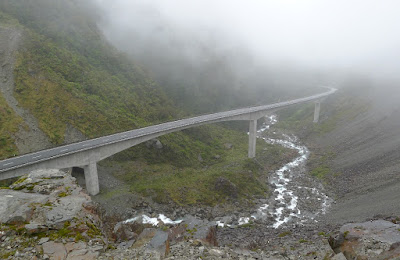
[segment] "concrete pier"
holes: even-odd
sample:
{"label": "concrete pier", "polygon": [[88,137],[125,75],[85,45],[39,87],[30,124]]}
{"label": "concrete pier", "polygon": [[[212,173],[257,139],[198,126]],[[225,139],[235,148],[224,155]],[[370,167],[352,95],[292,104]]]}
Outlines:
{"label": "concrete pier", "polygon": [[320,108],[320,101],[316,101],[315,104],[314,117],[314,121],[312,122],[317,123],[319,122]]}
{"label": "concrete pier", "polygon": [[99,181],[98,177],[97,166],[96,162],[90,162],[89,165],[84,166],[84,172],[86,185],[86,189],[90,195],[97,195],[99,192]]}
{"label": "concrete pier", "polygon": [[250,158],[254,158],[256,154],[256,150],[257,126],[257,119],[255,120],[251,120],[249,124],[249,144],[248,157]]}

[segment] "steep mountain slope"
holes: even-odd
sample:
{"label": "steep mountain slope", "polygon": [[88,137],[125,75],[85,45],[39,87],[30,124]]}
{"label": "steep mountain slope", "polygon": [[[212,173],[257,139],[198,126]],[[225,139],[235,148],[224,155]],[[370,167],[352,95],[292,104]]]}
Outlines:
{"label": "steep mountain slope", "polygon": [[313,110],[312,106],[304,107],[297,114],[282,113],[280,118],[284,121],[281,126],[292,127],[309,145],[312,151],[312,155],[309,163],[310,173],[315,176],[322,178],[331,189],[334,195],[338,200],[327,217],[328,221],[335,223],[342,223],[348,221],[361,221],[379,214],[389,215],[396,215],[400,214],[398,203],[400,195],[397,191],[400,189],[400,134],[398,130],[400,125],[400,118],[398,113],[400,106],[398,102],[399,94],[397,87],[390,83],[384,82],[365,84],[367,82],[354,81],[345,83],[342,89],[334,96],[328,99],[322,106],[321,123],[316,126],[302,123],[305,118],[311,119]]}
{"label": "steep mountain slope", "polygon": [[[1,71],[7,79],[7,84],[1,84],[0,111],[2,115],[0,129],[1,136],[0,159],[53,146],[145,126],[187,116],[187,112],[181,110],[143,68],[110,45],[96,26],[96,20],[88,2],[40,0],[34,2],[26,0],[16,1],[0,1],[1,49],[8,64]],[[119,187],[109,190],[101,188],[106,198],[121,196],[125,198],[128,192],[137,192],[163,202],[171,200],[182,205],[199,203],[212,204],[223,202],[230,198],[230,194],[214,188],[216,182],[221,176],[224,182],[234,186],[239,195],[237,199],[250,199],[254,195],[268,193],[267,184],[261,180],[266,176],[262,173],[277,167],[280,161],[293,156],[291,152],[262,143],[258,147],[260,156],[265,157],[266,168],[253,161],[247,159],[247,135],[245,131],[228,130],[220,125],[209,125],[160,137],[161,144],[149,142],[134,147],[99,163],[100,176],[105,172],[123,181],[130,189],[121,195]],[[206,93],[204,100],[215,94]],[[100,178],[101,183],[110,179]]]}
{"label": "steep mountain slope", "polygon": [[22,122],[22,119],[16,115],[14,111],[9,107],[4,98],[0,93],[0,126],[1,124],[0,133],[0,144],[2,148],[0,152],[0,157],[5,158],[9,157],[17,153],[17,148],[15,145],[14,140],[11,135],[17,132],[19,126]]}
{"label": "steep mountain slope", "polygon": [[[141,67],[137,66],[109,45],[103,38],[90,14],[85,11],[85,5],[68,1],[50,1],[42,0],[34,3],[29,1],[4,1],[0,2],[2,29],[2,48],[4,63],[2,68],[7,86],[2,85],[2,92],[6,97],[8,105],[22,117],[31,132],[43,132],[53,145],[77,140],[67,140],[71,128],[89,138],[169,120],[182,116],[162,90]],[[34,149],[41,149],[49,146],[43,140]],[[22,153],[32,151],[33,149],[19,149]],[[28,123],[28,116],[32,118],[33,123]],[[174,135],[184,137],[183,133]],[[14,130],[7,138],[13,136]],[[18,35],[18,39],[13,34]]]}
{"label": "steep mountain slope", "polygon": [[335,222],[352,220],[362,220],[381,214],[391,216],[400,214],[398,203],[400,199],[400,194],[397,192],[400,188],[400,134],[398,130],[400,125],[400,118],[398,112],[400,108],[398,101],[399,95],[397,88],[384,83],[372,89],[368,94],[371,101],[370,109],[365,113],[361,114],[351,121],[341,125],[324,140],[317,140],[321,148],[334,144],[337,155],[332,162],[333,168],[342,173],[340,177],[334,180],[333,185],[337,187],[336,192],[340,197],[339,203],[328,218]]}
{"label": "steep mountain slope", "polygon": [[[12,111],[6,118],[5,116],[3,120],[7,120],[9,125],[13,125],[12,130],[3,131],[3,138],[10,140],[5,143],[2,150],[6,149],[9,152],[6,154],[2,154],[2,158],[20,153],[26,153],[34,150],[38,147],[48,148],[52,146],[49,139],[39,127],[38,120],[26,109],[18,105],[18,101],[14,97],[15,86],[14,73],[17,51],[22,42],[22,29],[16,26],[17,23],[14,20],[14,25],[10,24],[11,23],[0,25],[0,49],[2,53],[0,60],[1,65],[0,70],[0,76],[2,80],[0,82],[1,87],[0,89],[1,93],[4,97],[1,108]],[[24,121],[24,126],[20,125],[21,119]],[[16,143],[11,139],[13,135]],[[17,150],[12,147],[16,146]],[[9,23],[12,19],[8,19]]]}
{"label": "steep mountain slope", "polygon": [[14,51],[12,50],[12,46],[17,44],[11,44],[14,34],[19,32],[6,27],[0,26],[0,54],[1,52],[0,61],[1,66],[0,69],[0,110],[0,148],[0,158],[7,158],[19,152],[12,137],[18,130],[19,126],[22,122],[22,118],[17,115],[15,111],[16,106],[13,107],[9,106],[17,103],[12,94],[8,95],[10,100],[7,102],[4,96],[13,91],[13,77]]}
{"label": "steep mountain slope", "polygon": [[[1,6],[2,10],[14,16],[26,28],[23,46],[18,55],[15,69],[16,97],[23,107],[27,107],[39,121],[40,127],[50,138],[53,143],[59,144],[63,142],[66,126],[70,124],[77,128],[88,137],[93,137],[101,134],[119,131],[145,125],[149,123],[171,119],[174,112],[172,104],[146,73],[139,67],[131,63],[103,41],[95,26],[84,11],[79,11],[79,5],[66,1],[52,2],[54,1],[24,2],[4,1]],[[90,121],[90,126],[86,125]]]}
{"label": "steep mountain slope", "polygon": [[[195,114],[199,114],[227,110],[234,108],[269,103],[294,97],[307,95],[303,89],[309,89],[310,93],[316,93],[321,75],[288,63],[282,64],[271,58],[265,58],[259,53],[253,53],[247,41],[238,37],[231,37],[228,32],[220,30],[218,23],[211,26],[201,26],[192,23],[190,18],[180,24],[170,18],[168,12],[161,11],[151,3],[144,3],[139,1],[119,2],[96,1],[101,11],[99,18],[99,27],[114,46],[130,55],[143,64],[153,72],[154,78],[165,90],[168,96],[175,101],[178,106]],[[235,31],[235,25],[230,29]],[[177,14],[178,19],[183,17]],[[300,88],[301,92],[295,93]]]}

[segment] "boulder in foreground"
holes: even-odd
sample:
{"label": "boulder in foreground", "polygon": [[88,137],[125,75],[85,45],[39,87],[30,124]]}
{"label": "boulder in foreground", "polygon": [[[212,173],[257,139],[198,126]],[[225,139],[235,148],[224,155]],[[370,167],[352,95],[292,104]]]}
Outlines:
{"label": "boulder in foreground", "polygon": [[348,259],[393,259],[400,259],[400,225],[386,220],[376,220],[362,223],[353,223],[344,225],[340,230],[340,234],[335,238],[331,238],[330,241],[332,248],[338,253],[342,253]]}

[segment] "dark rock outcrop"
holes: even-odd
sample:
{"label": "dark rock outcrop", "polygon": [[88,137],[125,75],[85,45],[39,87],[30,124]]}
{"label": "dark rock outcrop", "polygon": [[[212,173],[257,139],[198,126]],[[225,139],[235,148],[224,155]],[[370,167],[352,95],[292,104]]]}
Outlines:
{"label": "dark rock outcrop", "polygon": [[1,243],[0,258],[15,259],[97,259],[104,247],[107,240],[103,235],[101,228],[102,224],[96,212],[96,208],[91,201],[91,199],[77,183],[70,173],[51,169],[34,171],[27,175],[22,177],[8,188],[0,190],[0,225],[0,236]]}
{"label": "dark rock outcrop", "polygon": [[215,182],[215,183],[214,187],[216,191],[220,192],[223,194],[235,199],[236,198],[238,197],[238,193],[236,185],[234,184],[229,180],[222,177],[218,177]]}
{"label": "dark rock outcrop", "polygon": [[330,244],[336,253],[342,253],[348,259],[400,259],[400,225],[384,220],[369,221],[371,222],[345,224],[340,230],[339,235],[335,238],[330,238]]}

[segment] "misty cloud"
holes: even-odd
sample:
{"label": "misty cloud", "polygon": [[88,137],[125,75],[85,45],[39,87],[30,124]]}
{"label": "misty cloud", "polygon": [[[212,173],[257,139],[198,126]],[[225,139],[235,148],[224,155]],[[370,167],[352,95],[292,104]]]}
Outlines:
{"label": "misty cloud", "polygon": [[212,46],[217,52],[239,47],[244,47],[249,54],[261,60],[295,64],[312,68],[329,68],[336,67],[342,69],[360,70],[383,73],[389,76],[396,76],[394,72],[400,68],[399,59],[400,38],[398,34],[400,19],[398,12],[400,5],[399,1],[389,0],[382,1],[374,0],[276,0],[272,1],[256,0],[247,1],[223,0],[216,1],[206,0],[183,1],[179,0],[157,0],[135,1],[121,0],[111,1],[97,0],[106,15],[101,26],[114,44],[126,50],[130,44],[136,48],[137,52],[143,51],[140,47],[150,45],[164,48],[173,45],[184,57],[199,60],[202,46]]}

